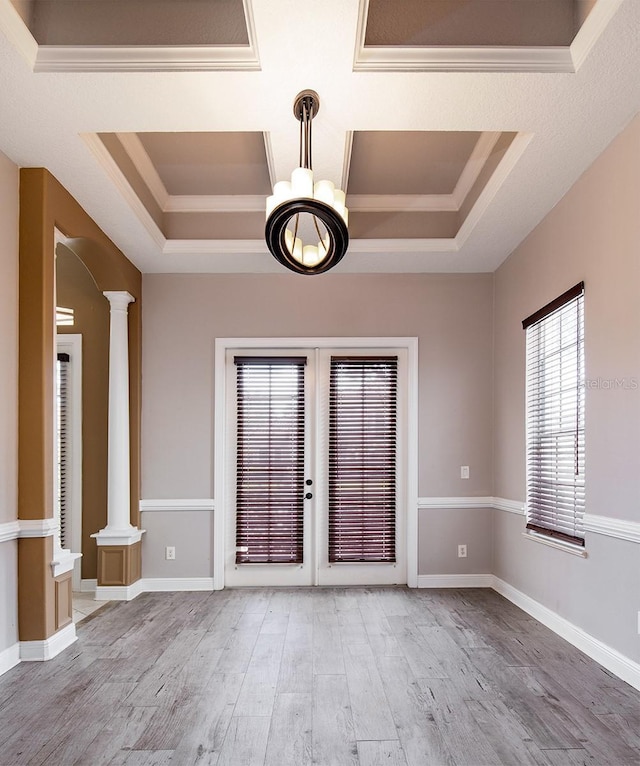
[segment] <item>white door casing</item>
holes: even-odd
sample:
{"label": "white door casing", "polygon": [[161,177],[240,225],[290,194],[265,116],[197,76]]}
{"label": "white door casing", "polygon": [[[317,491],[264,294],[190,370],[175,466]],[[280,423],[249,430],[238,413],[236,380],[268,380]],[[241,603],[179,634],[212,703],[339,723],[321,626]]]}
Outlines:
{"label": "white door casing", "polygon": [[[323,584],[363,584],[405,582],[412,588],[417,584],[417,338],[395,338],[221,338],[216,340],[215,357],[215,454],[214,587],[219,590],[226,585],[267,584],[260,565],[235,566],[235,446],[235,389],[233,365],[233,354],[248,355],[308,355],[306,382],[308,421],[306,432],[306,453],[314,463],[307,468],[313,481],[313,500],[305,500],[305,560],[303,566],[267,564],[273,584],[292,585]],[[326,550],[326,477],[327,453],[326,440],[317,438],[316,429],[327,430],[327,406],[321,383],[327,379],[331,353],[339,355],[350,354],[372,355],[397,354],[399,363],[398,419],[398,464],[402,466],[398,490],[398,559],[395,565],[353,564],[329,565]],[[320,449],[312,449],[317,442]]]}

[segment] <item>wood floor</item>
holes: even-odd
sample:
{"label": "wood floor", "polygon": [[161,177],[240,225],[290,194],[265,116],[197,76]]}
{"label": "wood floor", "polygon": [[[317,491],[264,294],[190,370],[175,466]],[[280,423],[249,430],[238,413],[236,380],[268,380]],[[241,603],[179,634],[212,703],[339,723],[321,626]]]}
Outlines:
{"label": "wood floor", "polygon": [[0,678],[0,766],[27,764],[54,766],[114,764],[130,766],[217,764],[289,766],[383,766],[520,766],[628,766],[640,764],[640,694],[593,662],[491,590],[410,590],[403,588],[263,589],[198,593],[147,594],[127,603],[110,604],[78,625],[79,642],[49,663],[23,663]]}

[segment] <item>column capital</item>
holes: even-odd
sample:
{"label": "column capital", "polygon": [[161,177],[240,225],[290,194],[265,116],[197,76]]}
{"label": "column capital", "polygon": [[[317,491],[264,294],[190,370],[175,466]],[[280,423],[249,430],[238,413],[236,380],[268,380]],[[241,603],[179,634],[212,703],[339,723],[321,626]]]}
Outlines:
{"label": "column capital", "polygon": [[127,311],[129,302],[135,302],[135,298],[131,294],[126,291],[102,291],[105,298],[110,302],[111,310],[122,310]]}

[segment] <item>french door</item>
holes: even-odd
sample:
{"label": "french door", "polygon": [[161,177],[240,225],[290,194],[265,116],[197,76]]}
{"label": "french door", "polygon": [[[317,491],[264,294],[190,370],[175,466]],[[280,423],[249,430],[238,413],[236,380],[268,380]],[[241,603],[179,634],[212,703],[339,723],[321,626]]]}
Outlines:
{"label": "french door", "polygon": [[295,585],[386,584],[406,583],[406,426],[406,348],[248,348],[226,351],[228,508],[225,529],[225,581],[227,585]]}

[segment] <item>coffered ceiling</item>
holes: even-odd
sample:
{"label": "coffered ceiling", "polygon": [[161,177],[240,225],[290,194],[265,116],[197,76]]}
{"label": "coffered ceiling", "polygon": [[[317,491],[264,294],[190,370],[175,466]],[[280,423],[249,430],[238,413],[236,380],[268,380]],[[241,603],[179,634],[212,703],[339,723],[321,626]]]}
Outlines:
{"label": "coffered ceiling", "polygon": [[318,91],[321,106],[313,124],[313,172],[346,190],[351,244],[337,272],[490,271],[497,268],[640,108],[640,0],[205,0],[0,0],[0,149],[21,166],[47,166],[132,261],[146,272],[281,272],[264,245],[265,199],[275,181],[287,179],[298,162],[298,123],[291,111],[295,94],[308,87]]}

